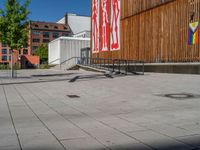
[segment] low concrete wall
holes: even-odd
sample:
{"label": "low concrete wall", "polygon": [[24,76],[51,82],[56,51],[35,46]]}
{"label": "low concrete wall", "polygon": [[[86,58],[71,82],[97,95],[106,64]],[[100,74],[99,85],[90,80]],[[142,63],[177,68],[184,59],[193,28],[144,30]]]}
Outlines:
{"label": "low concrete wall", "polygon": [[200,63],[170,63],[164,64],[160,63],[158,64],[145,64],[145,72],[150,72],[167,73],[172,73],[189,74],[200,74]]}

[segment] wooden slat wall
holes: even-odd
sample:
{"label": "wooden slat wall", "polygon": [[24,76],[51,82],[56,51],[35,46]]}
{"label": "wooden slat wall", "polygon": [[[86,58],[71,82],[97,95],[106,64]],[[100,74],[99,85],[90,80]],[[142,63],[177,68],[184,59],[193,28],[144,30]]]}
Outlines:
{"label": "wooden slat wall", "polygon": [[122,9],[123,7],[121,17],[123,19],[130,16],[134,15],[146,10],[151,9],[160,5],[163,4],[173,1],[175,0],[122,0]]}
{"label": "wooden slat wall", "polygon": [[[155,7],[156,5],[160,4],[158,0],[121,0],[121,8],[122,12],[121,16],[121,50],[113,52],[106,52],[92,55],[95,57],[111,58],[130,59],[143,60],[146,62],[187,62],[200,61],[200,37],[197,45],[191,46],[188,45],[188,38],[189,22],[200,21],[200,0],[177,0]],[[191,10],[195,10],[195,15],[192,21],[191,19]],[[150,6],[155,8],[144,11],[140,11],[145,8],[149,8]],[[136,15],[130,16],[131,12]],[[139,1],[143,5],[139,6]],[[130,4],[136,4],[137,7],[133,5]],[[195,5],[191,5],[192,2]]]}

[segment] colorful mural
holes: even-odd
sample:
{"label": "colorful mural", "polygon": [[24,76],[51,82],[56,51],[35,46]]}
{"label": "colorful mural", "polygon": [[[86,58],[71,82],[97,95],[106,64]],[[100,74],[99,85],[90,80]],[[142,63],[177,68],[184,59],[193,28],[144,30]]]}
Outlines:
{"label": "colorful mural", "polygon": [[189,32],[188,43],[189,45],[193,45],[198,44],[198,32],[199,22],[192,22],[194,23],[190,23],[189,26]]}

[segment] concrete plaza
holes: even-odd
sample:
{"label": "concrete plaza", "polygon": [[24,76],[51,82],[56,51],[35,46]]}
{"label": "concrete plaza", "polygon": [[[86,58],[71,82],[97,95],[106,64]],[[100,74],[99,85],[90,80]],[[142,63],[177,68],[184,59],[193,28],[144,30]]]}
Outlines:
{"label": "concrete plaza", "polygon": [[144,75],[121,76],[117,75],[112,78],[109,78],[100,73],[89,72],[85,71],[66,71],[44,70],[23,70],[18,72],[18,79],[11,79],[7,78],[9,72],[5,71],[0,71],[0,150],[102,150],[106,149],[111,150],[196,150],[200,149],[200,75],[195,75],[162,74],[152,73],[147,73]]}

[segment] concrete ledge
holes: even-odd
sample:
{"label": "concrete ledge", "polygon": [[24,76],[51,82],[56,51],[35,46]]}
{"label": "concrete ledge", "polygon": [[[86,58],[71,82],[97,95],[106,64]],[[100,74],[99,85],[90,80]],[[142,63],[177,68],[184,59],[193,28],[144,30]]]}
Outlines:
{"label": "concrete ledge", "polygon": [[[200,63],[146,63],[144,66],[144,72],[149,72],[166,73],[171,73],[188,74],[200,74]],[[105,73],[107,71],[100,69],[95,68],[88,66],[78,65],[79,67],[89,71],[93,71]],[[138,70],[142,70],[142,65],[140,64],[136,64],[137,71]],[[129,68],[130,70],[134,70],[135,69],[135,65],[130,65]]]}
{"label": "concrete ledge", "polygon": [[152,63],[154,64],[145,64],[145,72],[150,72],[167,73],[172,73],[189,74],[200,74],[200,63],[154,63],[156,64]]}

